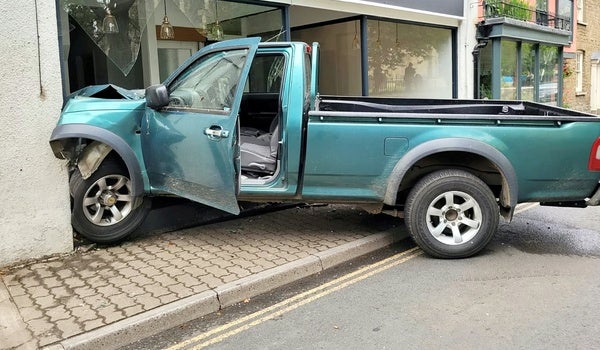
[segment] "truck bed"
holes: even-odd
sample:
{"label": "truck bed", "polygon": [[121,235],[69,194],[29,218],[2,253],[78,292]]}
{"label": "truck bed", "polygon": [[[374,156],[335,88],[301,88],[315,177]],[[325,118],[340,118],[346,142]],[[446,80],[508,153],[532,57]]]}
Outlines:
{"label": "truck bed", "polygon": [[476,100],[441,99],[414,99],[367,97],[320,96],[316,105],[316,110],[312,113],[318,115],[394,117],[437,119],[482,119],[505,120],[522,120],[571,121],[598,121],[598,116],[590,114],[528,101]]}

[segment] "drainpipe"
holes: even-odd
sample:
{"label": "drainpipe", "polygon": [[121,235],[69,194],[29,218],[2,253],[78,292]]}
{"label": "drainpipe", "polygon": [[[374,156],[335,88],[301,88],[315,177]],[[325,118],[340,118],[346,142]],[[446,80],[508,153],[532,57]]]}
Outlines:
{"label": "drainpipe", "polygon": [[480,92],[479,63],[480,49],[487,46],[488,40],[482,40],[477,43],[472,51],[474,67],[474,82],[473,99],[479,99]]}

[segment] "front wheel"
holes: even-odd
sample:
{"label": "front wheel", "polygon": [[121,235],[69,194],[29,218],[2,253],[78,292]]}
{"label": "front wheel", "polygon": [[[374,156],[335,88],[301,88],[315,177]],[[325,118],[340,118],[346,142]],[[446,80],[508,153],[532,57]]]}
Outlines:
{"label": "front wheel", "polygon": [[93,174],[87,179],[83,179],[78,169],[75,170],[70,181],[70,189],[73,199],[72,222],[74,229],[87,239],[99,243],[115,243],[121,240],[134,231],[141,225],[150,209],[150,199],[146,197],[136,199],[132,195],[132,184],[125,166],[118,159],[107,158]]}
{"label": "front wheel", "polygon": [[406,201],[405,220],[409,232],[414,240],[425,252],[434,257],[443,258],[463,258],[471,256],[482,250],[491,240],[497,229],[499,221],[499,208],[495,197],[487,185],[480,179],[468,172],[461,170],[442,170],[427,175],[412,189]]}

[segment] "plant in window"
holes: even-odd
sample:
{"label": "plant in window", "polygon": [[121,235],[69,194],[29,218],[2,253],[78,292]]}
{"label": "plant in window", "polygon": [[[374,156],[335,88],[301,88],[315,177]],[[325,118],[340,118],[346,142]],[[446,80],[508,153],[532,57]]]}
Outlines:
{"label": "plant in window", "polygon": [[531,14],[533,13],[528,2],[525,0],[493,0],[484,2],[485,13],[486,17],[507,17],[526,21],[530,20]]}
{"label": "plant in window", "polygon": [[563,65],[563,77],[565,77],[566,78],[571,76],[574,72],[573,68],[566,62],[564,62]]}

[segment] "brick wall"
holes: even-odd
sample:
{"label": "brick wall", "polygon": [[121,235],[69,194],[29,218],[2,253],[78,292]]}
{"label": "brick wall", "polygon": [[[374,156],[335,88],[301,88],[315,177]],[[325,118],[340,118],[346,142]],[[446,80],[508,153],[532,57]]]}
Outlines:
{"label": "brick wall", "polygon": [[[563,107],[568,108],[575,109],[581,111],[585,111],[585,103],[581,103],[582,100],[576,96],[576,77],[575,73],[574,73],[569,76],[563,74]],[[576,64],[575,59],[571,58],[565,58],[564,61],[565,66],[569,71],[575,72],[575,66]],[[563,73],[565,70],[563,68]]]}
{"label": "brick wall", "polygon": [[[576,78],[574,74],[564,80],[563,102],[570,108],[586,112],[590,112],[591,74],[591,56],[593,52],[600,52],[600,11],[597,10],[600,6],[600,0],[584,0],[584,22],[575,24],[577,33],[577,45],[576,49],[583,52],[583,91],[578,94],[575,91]],[[575,59],[566,59],[565,62],[571,66],[575,71]]]}

